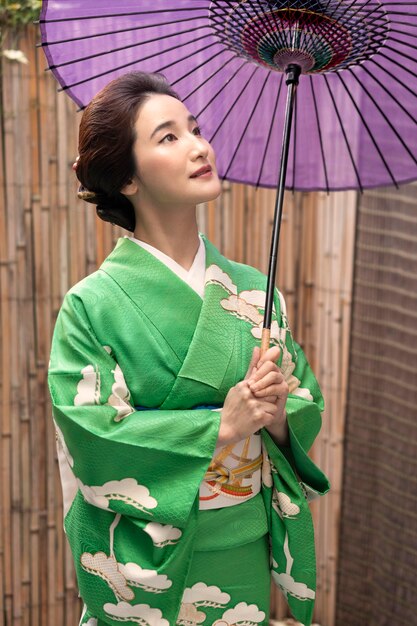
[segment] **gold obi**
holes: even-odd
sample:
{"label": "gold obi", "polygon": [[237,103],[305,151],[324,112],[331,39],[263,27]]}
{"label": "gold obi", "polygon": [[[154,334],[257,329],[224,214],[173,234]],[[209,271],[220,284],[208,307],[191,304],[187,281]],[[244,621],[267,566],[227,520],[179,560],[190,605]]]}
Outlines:
{"label": "gold obi", "polygon": [[261,438],[259,434],[254,434],[244,440],[225,446],[216,448],[212,461],[200,486],[199,499],[199,508],[204,510],[236,505],[253,497],[260,492],[261,486],[262,453]]}

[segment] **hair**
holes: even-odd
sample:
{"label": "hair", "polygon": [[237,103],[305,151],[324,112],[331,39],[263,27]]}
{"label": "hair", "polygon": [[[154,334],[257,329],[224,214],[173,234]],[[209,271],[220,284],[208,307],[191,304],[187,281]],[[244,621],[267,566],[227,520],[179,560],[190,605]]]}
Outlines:
{"label": "hair", "polygon": [[133,204],[120,191],[137,173],[133,149],[136,138],[135,123],[140,108],[152,94],[164,94],[180,99],[162,74],[141,72],[137,71],[125,74],[112,81],[97,94],[84,110],[79,129],[79,156],[75,165],[76,175],[81,184],[77,196],[86,201],[97,205],[96,212],[101,219],[123,227],[133,233],[136,222]]}

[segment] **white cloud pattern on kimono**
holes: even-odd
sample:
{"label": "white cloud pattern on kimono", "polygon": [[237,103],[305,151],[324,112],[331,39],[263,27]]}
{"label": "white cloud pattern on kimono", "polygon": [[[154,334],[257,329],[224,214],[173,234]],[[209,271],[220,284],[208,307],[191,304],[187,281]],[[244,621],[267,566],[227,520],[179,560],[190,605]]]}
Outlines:
{"label": "white cloud pattern on kimono", "polygon": [[74,406],[92,405],[96,405],[100,404],[100,374],[97,365],[95,368],[91,363],[81,370],[82,378],[77,385],[77,393],[74,399]]}
{"label": "white cloud pattern on kimono", "polygon": [[81,565],[86,571],[103,579],[108,584],[115,594],[117,598],[121,598],[124,600],[134,600],[134,593],[127,585],[125,577],[119,570],[117,562],[112,556],[108,556],[103,552],[98,552],[94,554],[86,552],[81,555]]}
{"label": "white cloud pattern on kimono", "polygon": [[283,492],[278,491],[274,488],[272,499],[272,503],[273,507],[277,512],[280,516],[292,519],[293,518],[300,513],[300,509],[298,505],[292,502],[289,496]]}
{"label": "white cloud pattern on kimono", "polygon": [[192,604],[188,603],[182,603],[181,605],[179,614],[177,620],[177,626],[193,626],[204,622],[206,615],[203,611],[198,611],[196,607]]}
{"label": "white cloud pattern on kimono", "polygon": [[[248,303],[253,305],[263,310],[265,309],[266,292],[262,290],[247,290],[239,293],[239,297],[243,299]],[[276,312],[274,304],[273,306],[273,313]]]}
{"label": "white cloud pattern on kimono", "polygon": [[172,582],[166,575],[158,574],[156,570],[144,569],[135,563],[131,562],[124,564],[118,564],[120,572],[121,572],[130,585],[141,588],[147,591],[155,593],[161,593],[163,592],[172,586]]}
{"label": "white cloud pattern on kimono", "polygon": [[313,397],[309,389],[300,387],[301,381],[297,377],[292,374],[296,366],[292,358],[292,355],[284,344],[283,356],[281,366],[283,373],[289,387],[289,391],[291,394],[299,396],[309,401],[313,401]]}
{"label": "white cloud pattern on kimono", "polygon": [[178,541],[182,535],[182,531],[180,529],[176,528],[171,525],[165,525],[155,522],[149,522],[144,528],[144,530],[151,538],[155,547],[163,547],[167,545],[173,545],[178,542]]}
{"label": "white cloud pattern on kimono", "polygon": [[229,609],[223,614],[222,619],[226,621],[231,625],[238,624],[241,622],[258,624],[265,619],[265,613],[258,609],[257,605],[253,604],[248,605],[248,604],[244,602],[239,602],[233,609]]}
{"label": "white cloud pattern on kimono", "polygon": [[54,422],[56,430],[57,448],[57,455],[62,486],[63,496],[63,504],[64,520],[78,492],[78,486],[76,477],[73,471],[74,460],[66,444],[63,434],[59,428],[55,421]]}
{"label": "white cloud pattern on kimono", "polygon": [[271,463],[266,448],[264,444],[262,444],[262,458],[263,456],[261,474],[262,478],[262,482],[265,487],[269,488],[273,486],[272,472]]}
{"label": "white cloud pattern on kimono", "polygon": [[114,376],[115,382],[112,387],[112,393],[109,397],[107,403],[112,406],[117,410],[117,415],[114,419],[116,422],[121,420],[128,415],[134,412],[134,408],[129,404],[130,396],[130,392],[127,387],[122,370],[117,364],[115,370],[112,370]]}
{"label": "white cloud pattern on kimono", "polygon": [[259,313],[258,309],[241,298],[235,295],[231,295],[228,299],[223,299],[220,303],[223,308],[240,319],[247,321],[255,325],[261,324],[263,320],[263,316]]}
{"label": "white cloud pattern on kimono", "polygon": [[[230,294],[229,298],[221,300],[220,305],[231,314],[252,324],[251,334],[259,341],[262,336],[263,316],[258,309],[264,310],[265,304],[265,292],[261,290],[246,290],[239,293],[228,274],[224,272],[216,265],[211,265],[206,272],[206,283],[213,283],[221,285]],[[283,327],[281,328],[275,319],[271,324],[270,341],[281,348],[283,355],[281,366],[283,372],[291,394],[299,396],[313,402],[313,397],[309,389],[300,387],[301,381],[292,374],[296,366],[286,345],[286,338],[289,328],[286,313],[285,301],[282,294],[278,291],[280,303]],[[272,310],[276,313],[275,306]]]}
{"label": "white cloud pattern on kimono", "polygon": [[[280,345],[284,344],[287,330],[280,328],[276,320],[271,322],[271,329],[270,337],[271,343],[275,343],[276,345]],[[256,327],[251,330],[251,334],[257,339],[261,339],[262,333],[262,328],[263,316],[261,321],[257,323]]]}
{"label": "white cloud pattern on kimono", "polygon": [[[117,415],[113,420],[117,422],[134,412],[134,409],[129,402],[131,395],[126,383],[123,372],[117,363],[115,369],[111,371],[114,377],[114,383],[112,387],[112,393],[109,397],[106,404],[114,407],[117,411]],[[110,346],[102,346],[110,356],[112,354],[112,350]]]}
{"label": "white cloud pattern on kimono", "polygon": [[229,275],[222,270],[219,266],[213,264],[207,268],[205,276],[205,284],[217,284],[225,289],[229,294],[233,294],[237,295],[237,287],[232,281]]}
{"label": "white cloud pattern on kimono", "polygon": [[74,466],[74,461],[72,456],[66,444],[64,436],[61,430],[57,424],[55,420],[53,420],[56,431],[57,440],[62,449],[63,452],[71,468]]}
{"label": "white cloud pattern on kimono", "polygon": [[315,598],[315,592],[311,589],[304,583],[294,581],[294,578],[290,575],[286,573],[279,573],[272,570],[272,575],[274,580],[279,587],[285,592],[286,592],[300,600],[311,600]]}
{"label": "white cloud pattern on kimono", "polygon": [[118,500],[137,509],[150,514],[146,509],[153,509],[158,505],[157,500],[151,496],[149,490],[144,486],[137,483],[136,479],[130,478],[126,478],[119,481],[117,480],[109,481],[101,486],[90,486],[84,485],[78,478],[78,485],[83,494],[84,498],[91,504],[103,509],[109,509],[109,504],[111,500]]}
{"label": "white cloud pattern on kimono", "polygon": [[186,588],[183,595],[182,602],[195,604],[197,606],[215,606],[222,607],[230,601],[230,596],[226,592],[222,592],[217,586],[207,586],[203,581],[195,584],[190,588]]}
{"label": "white cloud pattern on kimono", "polygon": [[91,618],[83,625],[86,626],[97,626],[98,624],[98,622],[96,618]]}
{"label": "white cloud pattern on kimono", "polygon": [[[295,581],[291,574],[291,572],[294,560],[290,552],[288,532],[286,532],[283,547],[284,553],[286,557],[286,571],[281,573],[274,570],[272,570],[272,576],[274,581],[283,591],[285,597],[289,594],[303,601],[310,600],[314,600],[315,596],[315,591],[307,586],[305,583]],[[274,562],[274,567],[276,567]]]}
{"label": "white cloud pattern on kimono", "polygon": [[146,626],[170,626],[168,621],[163,616],[162,612],[156,608],[152,608],[148,605],[144,604],[131,605],[125,602],[120,602],[116,605],[108,603],[103,606],[105,612],[117,621],[128,621]]}

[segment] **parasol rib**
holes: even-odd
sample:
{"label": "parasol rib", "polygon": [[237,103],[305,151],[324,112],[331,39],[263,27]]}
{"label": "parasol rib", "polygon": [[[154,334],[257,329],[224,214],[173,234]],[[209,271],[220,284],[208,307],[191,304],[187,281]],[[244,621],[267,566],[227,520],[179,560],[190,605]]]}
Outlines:
{"label": "parasol rib", "polygon": [[359,174],[351,149],[346,133],[344,126],[339,113],[338,109],[336,105],[332,91],[329,86],[327,76],[323,73],[323,78],[325,82],[328,92],[332,101],[333,105],[342,133],[348,152],[357,180],[360,191],[363,192],[363,186]]}
{"label": "parasol rib", "polygon": [[[157,72],[161,72],[166,69],[183,61],[189,59],[189,55],[186,55],[181,58],[178,59],[155,70],[153,71]],[[202,52],[217,44],[219,42],[214,42],[208,46],[192,51],[195,53],[193,54],[199,54],[197,53]]]}
{"label": "parasol rib", "polygon": [[[353,6],[357,4],[357,0],[353,0],[349,5],[345,6],[343,0],[341,0],[337,6],[335,6],[335,9],[332,14],[331,12],[328,17],[330,20],[334,18],[336,14],[336,9],[338,9],[343,5],[344,14],[348,14],[350,19],[357,16],[369,3],[375,0],[366,0],[366,2],[357,6],[356,10],[350,12]],[[379,5],[375,4],[374,8],[370,11],[366,13],[367,20],[372,14],[376,13],[380,15],[385,15],[385,12],[381,12]]]}
{"label": "parasol rib", "polygon": [[[71,64],[105,56],[105,55],[132,49],[139,46],[143,46],[150,43],[154,43],[161,40],[160,36],[143,41],[143,40],[130,45],[126,45],[121,47],[99,52],[86,56],[80,58],[72,59],[56,65],[52,65],[47,68],[48,71],[56,68],[60,68]],[[202,26],[190,28],[184,31],[176,32],[165,35],[164,40],[186,34],[209,28],[206,24]]]}
{"label": "parasol rib", "polygon": [[326,189],[327,194],[329,194],[329,184],[327,172],[323,142],[320,124],[317,104],[312,77],[309,75],[309,82],[312,94],[313,104],[317,126],[317,129],[319,138],[320,150],[321,154],[324,173]]}
{"label": "parasol rib", "polygon": [[[190,76],[193,72],[197,71],[207,64],[220,55],[225,54],[223,49],[218,52],[204,61],[187,72],[177,79],[174,80],[169,83],[173,86],[180,82],[184,79]],[[229,63],[236,57],[234,55],[230,58],[222,65],[208,78],[207,78],[200,84],[191,92],[185,97],[189,97],[194,93],[201,87],[207,83],[209,79],[220,71]]]}
{"label": "parasol rib", "polygon": [[[253,21],[253,14],[247,11],[247,4],[242,2],[239,7],[247,17],[248,21],[252,25],[253,31],[257,32],[261,37],[263,34],[262,30],[259,27],[256,21]],[[232,2],[228,0],[224,0],[224,3],[229,6],[230,9],[233,10],[236,8],[236,2]],[[229,16],[229,12],[225,12],[225,15]],[[224,26],[223,22],[220,26]]]}
{"label": "parasol rib", "polygon": [[[380,50],[379,55],[380,56],[381,56],[389,61],[394,64],[397,68],[398,70],[398,63],[393,59],[382,52]],[[402,64],[401,69],[411,74],[414,78],[417,78],[417,73],[414,72],[405,66],[403,65]]]}
{"label": "parasol rib", "polygon": [[48,42],[50,41],[45,41],[36,44],[36,47],[42,47],[65,43],[71,43],[77,41],[83,41],[99,37],[106,37],[106,36],[124,33],[130,33],[150,28],[157,28],[191,21],[194,22],[198,18],[192,17],[179,20],[170,20],[169,22],[155,23],[137,26],[116,30],[95,33],[78,37],[73,37],[68,39],[64,39]]}
{"label": "parasol rib", "polygon": [[185,101],[186,100],[193,95],[203,86],[216,75],[227,65],[235,59],[236,59],[236,57],[232,57],[229,59],[219,68],[211,75],[208,77],[200,84],[182,99]]}
{"label": "parasol rib", "polygon": [[[194,44],[198,41],[212,36],[210,35],[205,35],[194,40],[185,42],[164,50],[155,53],[146,57],[132,61],[122,65],[114,67],[98,74],[93,75],[76,82],[64,86],[57,91],[63,91],[106,75],[136,64],[140,61],[142,62],[178,49],[187,45]],[[205,50],[214,45],[218,45],[220,43],[216,41],[209,45],[194,52],[194,53]],[[182,60],[190,57],[187,54]]]}
{"label": "parasol rib", "polygon": [[[162,13],[177,13],[183,11],[189,12],[190,11],[207,11],[207,6],[203,7],[195,7],[175,8],[174,12],[172,8],[166,9],[155,9],[148,11],[141,11],[121,13],[105,14],[101,14],[99,17],[100,20],[108,18],[123,17],[127,17],[139,15],[152,15]],[[47,23],[51,23],[75,21],[83,21],[93,19],[98,19],[96,15],[91,15],[87,16],[70,16],[62,18],[55,18],[46,20],[42,19],[38,20],[36,23],[42,24]]]}
{"label": "parasol rib", "polygon": [[416,156],[412,153],[410,149],[393,125],[391,121],[384,112],[376,101],[374,97],[370,93],[363,83],[361,83],[355,74],[350,68],[347,68],[355,79],[361,86],[364,91],[368,97],[373,103],[391,129],[394,133],[401,144],[410,156],[417,165],[417,160]]}
{"label": "parasol rib", "polygon": [[[375,21],[379,20],[381,16],[385,16],[385,12],[381,12],[380,5],[375,5],[373,9],[366,13],[366,25],[368,29],[373,25]],[[350,20],[358,15],[369,3],[375,0],[366,0],[366,2],[358,6],[356,10],[349,13],[349,18]],[[359,23],[350,26],[350,33],[362,32],[363,28],[362,20],[357,22]],[[330,21],[326,24],[320,24],[320,28],[323,33],[332,34]],[[329,14],[328,18],[329,20],[333,19],[336,14],[336,9],[339,9],[344,4],[342,0],[335,8],[334,12]],[[356,0],[353,0],[349,5],[343,6],[343,10],[348,13],[356,3]],[[314,56],[316,45],[314,39],[312,41],[312,49],[310,50]],[[331,3],[328,2],[325,11]],[[318,23],[318,17],[315,23]],[[371,20],[371,16],[373,16]]]}
{"label": "parasol rib", "polygon": [[[385,72],[391,77],[389,78],[395,78],[401,86],[409,92],[409,93],[415,97],[417,97],[417,92],[413,91],[408,85],[399,79],[397,75],[394,76],[389,70],[382,65],[380,64],[373,57],[372,62],[378,67]],[[394,64],[394,61],[390,61],[393,62]]]}
{"label": "parasol rib", "polygon": [[[413,34],[414,33],[407,33],[407,32],[391,28],[390,31],[391,32],[395,33],[409,37],[413,38],[413,39],[417,38],[417,33]],[[390,38],[391,39],[394,41],[398,41],[396,39]]]}
{"label": "parasol rib", "polygon": [[[267,15],[264,10],[264,5],[258,2],[258,6],[264,18],[266,18],[269,24],[276,28],[273,29],[273,34],[271,40],[276,42],[278,48],[281,48],[282,43],[286,44],[284,33],[278,28],[279,24],[274,13],[269,12]],[[283,40],[280,36],[282,32]],[[274,18],[271,23],[271,17]]]}
{"label": "parasol rib", "polygon": [[[253,15],[247,11],[245,3],[242,3],[239,8],[242,10],[248,19],[249,22],[251,22],[253,32],[257,32],[261,38],[263,35],[263,33],[259,26],[257,22],[253,22]],[[246,36],[249,42],[251,40],[256,44],[258,40],[256,37],[252,38],[250,32],[246,32]],[[229,6],[230,10],[235,8],[235,3],[225,0],[225,4]],[[222,29],[224,28],[224,20],[218,22]],[[213,13],[213,19],[218,16],[219,17],[218,13]],[[230,12],[225,11],[224,15],[228,17]],[[266,15],[263,13],[264,17]]]}
{"label": "parasol rib", "polygon": [[351,101],[354,107],[360,118],[362,123],[368,134],[375,148],[391,179],[393,184],[398,188],[398,185],[388,164],[372,133],[357,104],[345,83],[340,73],[336,73]]}
{"label": "parasol rib", "polygon": [[[390,41],[401,44],[401,45],[411,49],[416,50],[417,48],[417,46],[414,44],[404,41],[399,40],[393,37],[389,36],[388,39]],[[401,52],[401,55],[405,56],[403,52]],[[416,60],[414,57],[414,62],[416,62]],[[389,46],[386,46],[386,47],[390,49]],[[410,36],[411,38],[411,35],[407,35]]]}
{"label": "parasol rib", "polygon": [[271,75],[268,73],[261,88],[257,98],[254,106],[246,123],[240,138],[234,151],[231,159],[230,160],[226,170],[223,176],[226,178],[228,174],[230,168],[239,150],[240,146],[249,127],[249,125],[254,115],[261,98],[264,92],[265,87]]}
{"label": "parasol rib", "polygon": [[403,25],[414,28],[417,28],[417,23],[413,23],[397,20],[390,20],[391,25],[392,24],[396,24]]}
{"label": "parasol rib", "polygon": [[405,12],[394,11],[390,10],[389,13],[390,17],[392,15],[397,15],[413,17],[414,17],[415,19],[416,15],[415,13]]}
{"label": "parasol rib", "polygon": [[272,135],[272,132],[275,120],[282,86],[284,77],[282,74],[279,84],[277,96],[275,102],[274,109],[272,117],[272,123],[270,124],[266,142],[264,150],[258,177],[256,185],[256,189],[258,188],[262,175],[264,164],[268,150],[269,146],[270,139]]}
{"label": "parasol rib", "polygon": [[218,132],[223,125],[226,120],[239,101],[243,94],[246,90],[254,75],[259,71],[259,67],[255,67],[255,68],[243,87],[240,93],[237,98],[236,98],[217,128],[214,133],[209,140],[210,144]]}
{"label": "parasol rib", "polygon": [[[394,101],[409,118],[417,125],[417,120],[404,106],[401,101],[395,98],[392,93],[388,90],[384,84],[380,82],[378,78],[364,66],[361,67],[385,92],[388,96],[394,100]],[[417,96],[415,93],[411,92],[415,96]]]}
{"label": "parasol rib", "polygon": [[[222,85],[221,87],[217,92],[209,101],[203,109],[198,113],[197,117],[199,117],[207,108],[223,91],[224,87]],[[248,64],[245,62],[243,62],[234,73],[228,80],[228,83],[230,83],[243,67],[244,67]]]}

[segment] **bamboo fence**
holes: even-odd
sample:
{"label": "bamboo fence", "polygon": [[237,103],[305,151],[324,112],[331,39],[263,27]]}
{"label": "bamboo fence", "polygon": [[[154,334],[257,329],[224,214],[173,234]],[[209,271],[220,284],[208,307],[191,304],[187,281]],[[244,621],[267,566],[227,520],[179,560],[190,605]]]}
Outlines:
{"label": "bamboo fence", "polygon": [[[42,51],[35,48],[37,29],[30,27],[20,36],[10,36],[4,47],[21,49],[29,60],[27,65],[1,57],[2,141],[0,153],[1,200],[0,213],[0,265],[1,391],[0,600],[0,626],[76,626],[80,609],[70,550],[63,533],[62,501],[55,448],[55,437],[46,380],[52,330],[63,296],[72,285],[96,269],[124,232],[97,219],[93,207],[77,200],[75,179],[71,167],[77,152],[77,131],[80,118],[73,103],[63,94],[57,94],[54,78],[43,70],[46,64]],[[347,376],[356,198],[354,193],[327,195],[295,193],[286,197],[277,283],[286,298],[289,318],[295,338],[302,345],[321,384],[327,402],[322,431],[311,454],[333,483],[330,494],[312,505],[317,537],[318,586],[315,619],[322,626],[334,626],[341,491],[344,422]],[[226,183],[221,199],[198,207],[199,228],[229,258],[266,270],[274,199],[274,192]],[[274,592],[272,618],[281,619],[287,615],[286,603]]]}

